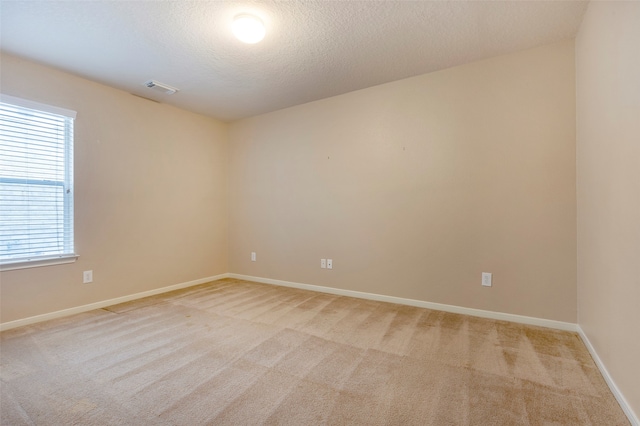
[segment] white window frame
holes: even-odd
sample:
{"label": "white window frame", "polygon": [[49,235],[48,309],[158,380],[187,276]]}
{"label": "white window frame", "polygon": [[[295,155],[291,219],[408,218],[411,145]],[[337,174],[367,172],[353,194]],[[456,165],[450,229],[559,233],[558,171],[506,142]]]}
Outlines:
{"label": "white window frame", "polygon": [[[64,234],[63,253],[52,255],[35,256],[35,255],[12,259],[0,260],[0,271],[55,265],[75,262],[78,257],[74,249],[74,209],[73,204],[74,200],[73,181],[73,121],[76,117],[75,111],[36,102],[7,95],[0,94],[0,102],[6,104],[52,114],[60,115],[72,119],[67,121],[66,126],[72,126],[65,129],[65,135],[64,180],[61,184],[64,186],[63,205],[65,219],[62,225],[66,230]],[[45,184],[60,185],[60,181],[52,181]]]}

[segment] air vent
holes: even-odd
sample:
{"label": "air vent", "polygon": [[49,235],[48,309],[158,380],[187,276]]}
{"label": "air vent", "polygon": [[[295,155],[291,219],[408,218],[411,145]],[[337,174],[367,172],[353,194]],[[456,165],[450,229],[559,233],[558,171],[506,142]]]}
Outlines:
{"label": "air vent", "polygon": [[171,95],[179,91],[179,89],[173,87],[159,82],[154,80],[150,80],[146,82],[143,84],[147,87],[152,89],[163,93],[169,95]]}

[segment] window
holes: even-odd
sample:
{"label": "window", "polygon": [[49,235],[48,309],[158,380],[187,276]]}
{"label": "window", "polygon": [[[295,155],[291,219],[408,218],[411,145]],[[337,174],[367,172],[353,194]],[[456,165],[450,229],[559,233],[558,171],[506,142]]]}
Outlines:
{"label": "window", "polygon": [[77,258],[74,252],[73,202],[73,131],[75,112],[4,95],[0,99],[0,266],[2,270],[71,262]]}

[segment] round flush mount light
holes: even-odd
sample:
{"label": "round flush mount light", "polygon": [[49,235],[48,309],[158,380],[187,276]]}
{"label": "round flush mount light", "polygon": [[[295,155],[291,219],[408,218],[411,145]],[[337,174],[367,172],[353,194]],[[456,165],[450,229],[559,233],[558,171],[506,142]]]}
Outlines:
{"label": "round flush mount light", "polygon": [[252,15],[244,14],[235,17],[233,22],[232,29],[235,36],[244,43],[253,44],[257,43],[264,38],[266,31],[263,22],[258,18]]}

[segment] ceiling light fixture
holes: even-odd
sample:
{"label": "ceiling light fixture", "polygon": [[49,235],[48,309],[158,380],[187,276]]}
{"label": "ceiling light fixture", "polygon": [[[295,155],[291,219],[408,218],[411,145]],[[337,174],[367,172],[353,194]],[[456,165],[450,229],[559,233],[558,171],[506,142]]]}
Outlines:
{"label": "ceiling light fixture", "polygon": [[264,38],[266,31],[263,22],[258,18],[252,15],[244,14],[235,16],[233,23],[232,29],[235,36],[244,43],[253,44],[257,43]]}

